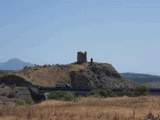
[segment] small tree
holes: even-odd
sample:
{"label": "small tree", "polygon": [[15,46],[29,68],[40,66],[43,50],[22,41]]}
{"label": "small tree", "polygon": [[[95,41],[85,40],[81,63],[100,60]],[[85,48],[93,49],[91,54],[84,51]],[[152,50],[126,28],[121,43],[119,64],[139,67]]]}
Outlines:
{"label": "small tree", "polygon": [[65,91],[53,91],[49,93],[47,97],[48,97],[48,99],[62,100],[67,101],[72,101],[76,99],[76,98],[73,93]]}
{"label": "small tree", "polygon": [[90,96],[101,97],[112,97],[116,95],[113,93],[114,92],[108,89],[107,90],[105,89],[97,89],[99,90],[94,90],[89,93]]}
{"label": "small tree", "polygon": [[144,86],[139,86],[141,87],[137,87],[135,90],[135,96],[138,96],[147,95],[147,88]]}

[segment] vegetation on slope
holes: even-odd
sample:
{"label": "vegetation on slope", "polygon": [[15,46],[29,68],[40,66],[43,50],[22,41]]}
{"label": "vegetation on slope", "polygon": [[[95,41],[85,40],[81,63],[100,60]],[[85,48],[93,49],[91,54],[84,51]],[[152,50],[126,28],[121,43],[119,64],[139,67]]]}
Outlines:
{"label": "vegetation on slope", "polygon": [[83,69],[85,69],[85,65],[71,64],[67,65],[51,65],[37,66],[39,65],[32,67],[26,68],[23,70],[18,72],[17,74],[29,80],[33,83],[38,85],[47,86],[56,86],[57,83],[69,83],[70,81],[70,74],[68,74],[72,71],[77,71]]}
{"label": "vegetation on slope", "polygon": [[78,71],[73,71],[69,74],[71,74],[71,83],[74,88],[92,89],[111,89],[128,88],[134,88],[135,86],[134,82],[132,82],[123,78],[113,67],[112,65],[105,63],[95,63],[92,65],[88,65],[86,69]]}
{"label": "vegetation on slope", "polygon": [[51,92],[47,95],[48,99],[60,100],[67,101],[75,101],[76,100],[76,96],[71,92],[65,91],[54,91],[52,92]]}
{"label": "vegetation on slope", "polygon": [[21,76],[24,78],[25,78],[35,84],[45,86],[55,86],[58,84],[68,84],[73,88],[80,88],[84,89],[95,88],[123,88],[125,87],[130,88],[128,87],[133,88],[134,86],[133,82],[126,80],[114,69],[112,65],[105,63],[95,63],[91,65],[90,63],[86,63],[82,64],[78,64],[58,65],[51,65],[37,66],[26,68],[23,70],[17,73],[17,75]]}
{"label": "vegetation on slope", "polygon": [[132,73],[122,73],[122,75],[124,78],[129,79],[138,83],[147,87],[148,88],[160,88],[160,76],[146,74]]}

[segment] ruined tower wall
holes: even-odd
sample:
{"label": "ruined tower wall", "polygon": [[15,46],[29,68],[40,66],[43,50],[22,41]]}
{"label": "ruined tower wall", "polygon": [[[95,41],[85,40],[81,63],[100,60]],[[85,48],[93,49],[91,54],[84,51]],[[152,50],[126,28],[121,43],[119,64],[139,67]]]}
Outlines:
{"label": "ruined tower wall", "polygon": [[87,52],[82,53],[84,52],[78,52],[77,55],[77,63],[80,64],[88,62],[87,61]]}

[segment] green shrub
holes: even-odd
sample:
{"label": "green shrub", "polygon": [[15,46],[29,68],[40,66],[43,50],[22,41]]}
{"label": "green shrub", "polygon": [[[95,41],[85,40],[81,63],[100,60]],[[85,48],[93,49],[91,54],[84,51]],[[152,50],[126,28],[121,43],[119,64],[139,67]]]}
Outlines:
{"label": "green shrub", "polygon": [[18,100],[15,101],[17,106],[20,106],[25,105],[25,101],[23,100],[18,99]]}
{"label": "green shrub", "polygon": [[137,87],[135,90],[134,95],[137,96],[147,95],[147,88],[144,86],[139,86],[141,87]]}
{"label": "green shrub", "polygon": [[106,90],[107,89],[102,90],[104,89],[97,89],[99,90],[94,90],[89,93],[89,96],[102,97],[111,97],[115,96],[114,92],[108,89]]}
{"label": "green shrub", "polygon": [[17,99],[15,102],[17,106],[32,105],[33,104],[32,100],[26,99],[27,100]]}
{"label": "green shrub", "polygon": [[89,93],[89,96],[102,97],[107,97],[122,96],[132,96],[130,97],[138,96],[142,96],[147,95],[147,91],[146,87],[142,86],[138,87],[137,88],[133,90],[127,89],[123,89],[115,91],[113,91],[109,89],[105,90],[107,89],[98,89],[94,90]]}
{"label": "green shrub", "polygon": [[34,102],[30,99],[26,99],[25,102],[26,105],[32,105],[33,103]]}
{"label": "green shrub", "polygon": [[129,97],[134,96],[134,91],[133,91],[129,89],[121,89],[123,90],[119,90],[115,92],[116,96],[131,96]]}
{"label": "green shrub", "polygon": [[52,92],[51,92],[47,95],[48,99],[62,100],[67,101],[75,101],[76,99],[76,98],[73,93],[64,91],[54,91]]}

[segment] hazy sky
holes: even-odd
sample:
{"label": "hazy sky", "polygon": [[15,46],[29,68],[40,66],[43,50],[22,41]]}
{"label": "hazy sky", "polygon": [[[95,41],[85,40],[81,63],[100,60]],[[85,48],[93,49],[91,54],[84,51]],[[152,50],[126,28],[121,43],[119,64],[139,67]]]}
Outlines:
{"label": "hazy sky", "polygon": [[76,52],[80,50],[84,51],[84,50],[88,51],[89,58],[93,57],[95,61],[112,63],[120,72],[136,72],[156,74],[160,74],[160,53],[159,55],[160,47],[160,0],[0,0],[0,61],[2,62],[12,58],[17,58],[34,63],[41,64],[49,63],[53,64],[60,63],[64,64],[73,62],[76,58]]}

